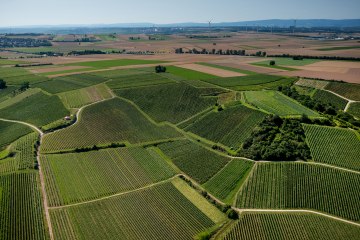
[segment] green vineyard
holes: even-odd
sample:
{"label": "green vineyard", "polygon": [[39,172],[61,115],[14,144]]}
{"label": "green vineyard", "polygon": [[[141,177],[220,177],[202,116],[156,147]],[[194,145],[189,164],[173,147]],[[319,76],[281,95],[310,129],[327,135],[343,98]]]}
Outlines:
{"label": "green vineyard", "polygon": [[308,79],[301,79],[297,81],[296,84],[297,85],[305,87],[320,89],[323,89],[330,83],[327,81],[314,80]]}
{"label": "green vineyard", "polygon": [[5,147],[22,136],[23,136],[33,131],[32,130],[32,129],[27,126],[20,124],[1,121],[0,121],[0,130],[1,134],[0,143],[0,151]]}
{"label": "green vineyard", "polygon": [[351,100],[358,101],[360,101],[360,86],[359,84],[355,84],[336,82],[332,82],[328,84],[325,89],[332,91]]}
{"label": "green vineyard", "polygon": [[160,74],[150,73],[141,73],[143,74],[131,75],[127,75],[114,78],[113,77],[111,81],[107,82],[107,84],[110,88],[114,89],[131,88],[136,87],[140,87],[152,85],[156,85],[169,83],[173,83],[175,82],[167,78]]}
{"label": "green vineyard", "polygon": [[326,104],[330,104],[334,106],[335,108],[340,110],[344,110],[348,102],[348,101],[329,92],[322,90],[317,90],[313,97],[315,99]]}

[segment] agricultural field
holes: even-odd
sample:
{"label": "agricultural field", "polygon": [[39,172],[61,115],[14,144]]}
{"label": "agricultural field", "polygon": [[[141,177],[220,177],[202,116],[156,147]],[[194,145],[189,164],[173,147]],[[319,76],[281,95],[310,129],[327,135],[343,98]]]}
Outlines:
{"label": "agricultural field", "polygon": [[83,153],[57,154],[44,155],[41,160],[44,167],[49,204],[52,206],[57,206],[86,201],[102,197],[143,187],[172,177],[175,173],[159,155],[151,149],[137,148],[117,148]]}
{"label": "agricultural field", "polygon": [[[199,209],[177,188],[179,184],[170,182],[166,182],[155,186],[102,200],[91,203],[51,210],[51,218],[54,223],[54,231],[56,239],[142,239],[191,239],[196,235],[205,230],[213,226],[217,223],[208,216],[209,212],[204,213]],[[212,211],[218,214],[216,209],[202,198],[198,198],[201,200],[200,205],[204,205],[208,204]],[[189,188],[189,186],[182,186]]]}
{"label": "agricultural field", "polygon": [[169,84],[155,86],[151,86],[144,88],[136,88],[119,90],[113,91],[119,96],[130,100],[140,107],[143,111],[156,121],[160,122],[167,121],[173,123],[178,123],[185,120],[199,112],[203,111],[208,108],[215,105],[217,101],[216,93],[224,91],[220,89],[201,89],[195,88],[183,83]]}
{"label": "agricultural field", "polygon": [[158,146],[165,155],[169,157],[176,166],[191,177],[200,183],[204,183],[208,180],[221,169],[230,161],[230,158],[225,157],[206,149],[199,145],[188,140],[181,140],[179,141],[171,142],[158,145]]}
{"label": "agricultural field", "polygon": [[7,99],[0,103],[0,109],[2,109],[8,107],[12,105],[20,102],[37,93],[40,93],[41,91],[41,89],[35,88],[31,88],[23,92],[16,94],[17,95],[11,94],[11,95],[7,97]]}
{"label": "agricultural field", "polygon": [[317,239],[321,240],[336,239],[357,239],[360,234],[360,228],[356,226],[322,216],[305,213],[271,213],[261,212],[257,213],[253,212],[247,212],[242,214],[239,220],[232,224],[223,235],[218,237],[217,239],[227,240],[242,239],[256,240],[259,239],[282,239],[305,240]]}
{"label": "agricultural field", "polygon": [[268,112],[282,116],[287,116],[291,115],[293,116],[305,114],[311,117],[318,117],[319,115],[315,112],[303,106],[294,100],[278,92],[272,91],[251,91],[243,93],[245,94],[246,101],[255,106]]}
{"label": "agricultural field", "polygon": [[115,89],[132,88],[148,86],[153,85],[157,85],[171,83],[175,83],[175,82],[165,77],[161,74],[151,73],[141,73],[143,74],[131,75],[127,75],[119,77],[113,78],[108,82],[106,83],[110,88]]}
{"label": "agricultural field", "polygon": [[27,134],[32,132],[32,129],[27,126],[20,124],[1,121],[0,122],[0,131],[1,135],[0,142],[0,151],[5,147],[21,137]]}
{"label": "agricultural field", "polygon": [[[39,93],[34,94],[19,102],[13,104],[4,108],[0,109],[0,118],[4,118],[14,120],[24,121],[33,124],[37,126],[42,126],[64,117],[70,113],[66,109],[63,104],[57,96],[50,96],[41,92],[37,92]],[[13,110],[16,109],[16,111]]]}
{"label": "agricultural field", "polygon": [[207,190],[218,198],[229,204],[232,204],[237,191],[245,180],[254,165],[254,162],[241,159],[232,159],[223,169],[217,173],[203,185],[205,188]]}
{"label": "agricultural field", "polygon": [[75,74],[77,75],[72,75],[55,78],[51,80],[34,85],[34,87],[40,88],[47,92],[53,94],[75,90],[103,83],[103,82],[107,81],[107,79],[102,77],[88,74]]}
{"label": "agricultural field", "polygon": [[334,94],[327,91],[321,90],[317,90],[313,96],[313,98],[317,100],[326,104],[330,104],[334,106],[336,109],[340,110],[344,110],[348,102],[348,101]]}
{"label": "agricultural field", "polygon": [[38,186],[39,180],[38,173],[31,171],[32,172],[15,173],[3,175],[0,175],[0,239],[48,239],[48,234],[44,220],[42,204],[40,192]]}
{"label": "agricultural field", "polygon": [[253,129],[262,121],[265,116],[265,114],[259,111],[254,110],[242,105],[238,105],[234,106],[228,107],[221,111],[217,112],[213,111],[208,114],[197,119],[191,124],[185,127],[184,130],[191,132],[200,136],[208,139],[216,143],[220,143],[234,149],[238,149],[241,145],[251,134]]}
{"label": "agricultural field", "polygon": [[[276,64],[275,66],[299,66],[303,66],[319,62],[319,60],[309,59],[298,60],[294,60],[291,58],[274,58],[273,61],[274,60]],[[264,66],[269,67],[275,67],[273,66],[270,66],[270,62],[271,60],[265,60],[267,61],[263,61],[255,63],[254,65]]]}
{"label": "agricultural field", "polygon": [[324,89],[329,83],[328,81],[324,81],[318,80],[307,79],[301,78],[295,84],[300,86],[307,87],[315,88],[320,89]]}
{"label": "agricultural field", "polygon": [[60,93],[59,96],[60,98],[64,104],[68,109],[73,108],[79,108],[85,105],[101,101],[112,98],[111,90],[103,84],[98,85],[76,90]]}
{"label": "agricultural field", "polygon": [[146,60],[128,59],[122,59],[118,60],[107,60],[99,61],[81,62],[68,64],[66,65],[73,66],[81,66],[102,69],[114,67],[124,66],[137,65],[156,64],[164,63],[164,61],[152,60]]}
{"label": "agricultural field", "polygon": [[50,152],[87,147],[91,147],[94,145],[110,145],[111,143],[124,142],[136,143],[145,142],[149,142],[158,140],[178,137],[180,135],[174,130],[167,126],[159,126],[151,122],[131,104],[121,99],[115,98],[87,107],[81,112],[77,123],[65,129],[46,135],[45,135],[41,149],[44,152]]}
{"label": "agricultural field", "polygon": [[347,129],[312,125],[303,125],[308,144],[309,144],[313,158],[317,162],[324,163],[355,170],[360,171],[360,164],[359,160],[360,152],[360,139],[358,135],[355,131]]}
{"label": "agricultural field", "polygon": [[360,221],[360,203],[358,199],[360,176],[359,174],[328,167],[311,164],[301,163],[262,163],[256,165],[250,175],[237,194],[236,206],[240,208],[249,209],[309,209],[337,216],[343,218],[358,222]]}
{"label": "agricultural field", "polygon": [[334,92],[344,97],[354,101],[360,101],[360,85],[358,84],[353,84],[337,82],[331,82],[324,88],[326,89]]}
{"label": "agricultural field", "polygon": [[167,66],[167,72],[180,78],[186,80],[205,80],[210,79],[217,78],[216,76],[193,70],[183,68],[174,66]]}
{"label": "agricultural field", "polygon": [[347,112],[353,115],[358,118],[360,118],[360,103],[358,102],[354,102],[356,103],[351,103],[349,108]]}
{"label": "agricultural field", "polygon": [[3,89],[0,90],[0,103],[6,100],[12,96],[13,96],[13,91],[17,89],[15,86],[7,86],[7,88]]}
{"label": "agricultural field", "polygon": [[28,82],[31,84],[35,84],[41,82],[43,82],[48,80],[48,78],[30,73],[30,72],[23,68],[15,67],[0,67],[0,75],[1,79],[3,79],[10,85],[20,85],[24,82]]}

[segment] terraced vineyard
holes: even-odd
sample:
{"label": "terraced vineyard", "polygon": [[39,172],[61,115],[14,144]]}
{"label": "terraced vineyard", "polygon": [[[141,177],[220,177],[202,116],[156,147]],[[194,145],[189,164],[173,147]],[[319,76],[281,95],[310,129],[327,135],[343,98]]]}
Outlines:
{"label": "terraced vineyard", "polygon": [[321,102],[333,105],[336,109],[340,110],[344,110],[348,102],[348,101],[333,94],[329,92],[321,90],[317,90],[314,95],[313,98]]}
{"label": "terraced vineyard", "polygon": [[99,85],[98,85],[85,88],[78,90],[69,91],[69,92],[60,93],[59,96],[62,101],[67,108],[79,108],[85,105],[103,100],[112,98],[112,94],[111,94],[109,89],[103,84]]}
{"label": "terraced vineyard", "polygon": [[42,152],[51,152],[69,149],[73,149],[85,147],[91,147],[94,145],[104,145],[116,142],[128,142],[133,143],[148,142],[163,139],[178,137],[180,135],[174,130],[167,126],[159,126],[151,122],[133,106],[125,101],[116,98],[93,105],[86,108],[81,112],[79,121],[74,125],[51,134],[45,135],[41,149]]}
{"label": "terraced vineyard", "polygon": [[183,140],[167,143],[162,144],[158,146],[173,162],[176,166],[200,183],[204,183],[220,170],[221,168],[225,166],[230,159],[226,157],[219,155],[200,146],[199,145],[188,140]]}
{"label": "terraced vineyard", "polygon": [[332,82],[328,84],[325,89],[332,91],[351,100],[358,101],[360,101],[360,86],[359,84],[355,84],[336,82]]}
{"label": "terraced vineyard", "polygon": [[351,103],[350,108],[349,106],[348,112],[358,118],[360,118],[360,103],[358,102],[354,102],[356,103]]}
{"label": "terraced vineyard", "polygon": [[1,134],[0,143],[0,150],[14,141],[23,136],[33,131],[32,130],[32,129],[28,127],[21,124],[0,121],[0,130]]}
{"label": "terraced vineyard", "polygon": [[200,89],[189,86],[186,84],[182,83],[180,84],[169,84],[156,86],[152,86],[144,88],[139,88],[120,90],[116,90],[115,93],[120,96],[131,100],[153,119],[159,122],[166,121],[173,123],[178,123],[216,104],[217,98],[209,96],[203,97],[204,94],[211,94],[224,91],[220,89]]}
{"label": "terraced vineyard", "polygon": [[41,160],[44,167],[49,204],[52,206],[56,206],[78,202],[86,201],[142,187],[172,177],[174,172],[159,155],[151,150],[146,150],[143,148],[121,148],[119,149],[110,149],[85,153],[59,154],[44,155]]}
{"label": "terraced vineyard", "polygon": [[217,143],[218,142],[225,145],[233,148],[238,149],[245,140],[250,136],[253,129],[262,121],[265,116],[265,114],[261,112],[248,108],[242,105],[237,105],[237,106],[226,108],[225,110],[218,112],[212,112],[204,116],[197,119],[190,125],[185,127],[184,130],[191,132]]}
{"label": "terraced vineyard", "polygon": [[218,198],[229,204],[232,204],[232,201],[237,191],[248,175],[254,164],[255,163],[250,161],[239,159],[233,159],[232,161],[217,173],[209,180],[203,185],[207,190]]}
{"label": "terraced vineyard", "polygon": [[322,240],[335,239],[357,239],[360,234],[360,227],[345,223],[325,217],[312,214],[302,213],[244,213],[238,221],[231,225],[225,234],[218,238],[223,240],[246,239],[253,240],[262,239],[282,239],[305,240],[318,239]]}
{"label": "terraced vineyard", "polygon": [[173,81],[165,77],[161,74],[149,73],[141,73],[143,74],[131,75],[127,75],[114,78],[113,77],[111,81],[107,82],[107,84],[110,88],[114,89],[131,88],[136,87],[140,87],[152,85],[156,85],[170,83],[175,83],[175,81]]}
{"label": "terraced vineyard", "polygon": [[254,170],[240,190],[237,196],[236,206],[240,208],[281,209],[310,209],[326,213],[354,221],[360,222],[360,202],[358,201],[360,186],[360,174],[356,173],[348,172],[332,168],[302,163],[262,163],[256,165]]}
{"label": "terraced vineyard", "polygon": [[360,140],[355,131],[347,129],[328,127],[312,125],[304,125],[305,132],[307,139],[309,145],[311,150],[312,155],[315,161],[328,164],[334,165],[359,171],[360,169],[360,164],[359,160],[360,152]]}
{"label": "terraced vineyard", "polygon": [[320,89],[324,89],[329,83],[328,81],[324,81],[308,79],[301,79],[297,81],[296,84],[297,85],[305,87],[308,87]]}
{"label": "terraced vineyard", "polygon": [[48,234],[45,225],[40,192],[38,188],[38,174],[35,172],[29,172],[25,173],[16,173],[5,175],[0,175],[0,239],[48,239]]}
{"label": "terraced vineyard", "polygon": [[[170,181],[153,187],[95,202],[66,208],[51,210],[51,217],[54,224],[55,239],[155,239],[190,239],[200,232],[216,224],[206,214],[201,211],[178,190]],[[206,204],[206,200],[203,200],[202,204]],[[171,216],[171,218],[165,217],[166,216]]]}
{"label": "terraced vineyard", "polygon": [[[15,103],[10,106],[0,109],[0,118],[4,118],[8,119],[24,121],[33,124],[37,126],[42,126],[64,117],[68,115],[69,113],[64,106],[60,100],[57,96],[50,96],[45,94],[41,92],[37,92],[39,93],[34,94],[19,102]],[[16,111],[13,110],[16,109]]]}
{"label": "terraced vineyard", "polygon": [[303,106],[294,100],[278,92],[272,91],[250,91],[245,93],[245,97],[247,101],[255,106],[271,113],[276,114],[280,116],[297,115],[305,114],[311,117],[318,117],[319,115],[315,112]]}

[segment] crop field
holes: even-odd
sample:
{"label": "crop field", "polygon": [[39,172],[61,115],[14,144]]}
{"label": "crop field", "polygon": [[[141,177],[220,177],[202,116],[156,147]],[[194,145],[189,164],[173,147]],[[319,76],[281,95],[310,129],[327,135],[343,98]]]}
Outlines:
{"label": "crop field", "polygon": [[28,82],[32,85],[38,83],[44,82],[49,80],[48,78],[43,76],[32,74],[26,74],[28,75],[15,76],[6,78],[6,82],[9,84],[16,85],[20,85],[25,82]]}
{"label": "crop field", "polygon": [[233,159],[232,161],[203,185],[210,193],[214,195],[218,198],[231,205],[237,191],[248,175],[254,164],[255,163],[250,161],[239,159]]}
{"label": "crop field", "polygon": [[351,104],[347,112],[353,115],[358,118],[360,118],[360,103],[358,102],[354,102],[356,103],[351,103]]}
{"label": "crop field", "polygon": [[79,108],[85,105],[103,100],[112,98],[112,94],[110,93],[110,89],[103,84],[98,85],[76,90],[60,93],[59,96],[60,98],[64,104],[68,109],[73,108]]}
{"label": "crop field", "polygon": [[11,96],[8,96],[7,99],[0,103],[0,109],[2,109],[10,106],[16,103],[18,103],[31,96],[37,93],[40,93],[41,91],[41,89],[35,88],[31,88],[14,96],[12,93]]}
{"label": "crop field", "polygon": [[326,89],[334,92],[351,100],[358,101],[360,101],[360,85],[358,84],[343,83],[337,82],[331,82],[324,88]]}
{"label": "crop field", "polygon": [[16,88],[15,86],[7,86],[7,88],[3,89],[0,90],[0,103],[6,100],[12,96],[13,95],[12,92],[17,89]]}
{"label": "crop field", "polygon": [[142,73],[142,74],[123,76],[115,78],[114,77],[111,81],[107,82],[107,84],[110,88],[115,89],[130,88],[147,86],[152,85],[157,85],[169,83],[175,83],[175,82],[165,77],[161,74],[149,73]]}
{"label": "crop field", "polygon": [[[312,59],[294,60],[291,58],[274,58],[276,59],[272,59],[276,62],[276,65],[285,66],[303,66],[319,62],[319,60]],[[255,64],[259,65],[263,65],[271,67],[270,66],[270,61],[272,60],[268,60],[266,61],[258,62]]]}
{"label": "crop field", "polygon": [[312,153],[313,159],[318,162],[334,165],[359,171],[360,169],[360,164],[359,160],[360,152],[360,139],[354,131],[348,129],[311,125],[303,125],[305,130],[305,134]]}
{"label": "crop field", "polygon": [[317,90],[313,96],[313,98],[321,102],[333,105],[336,109],[343,110],[344,110],[348,102],[348,101],[329,92],[321,90]]}
{"label": "crop field", "polygon": [[209,94],[218,92],[220,90],[214,89],[200,89],[189,86],[183,83],[177,84],[170,84],[154,86],[150,86],[145,88],[128,89],[120,90],[116,90],[115,93],[119,96],[129,99],[137,105],[154,120],[159,122],[168,121],[172,123],[178,123],[216,104],[217,97],[207,96],[201,96],[204,94]]}
{"label": "crop field", "polygon": [[126,76],[136,75],[141,74],[144,72],[137,68],[135,69],[127,69],[113,70],[109,70],[94,72],[90,73],[93,75],[109,79],[125,77]]}
{"label": "crop field", "polygon": [[217,112],[212,112],[203,117],[201,117],[183,130],[191,132],[217,143],[218,142],[222,144],[233,148],[238,149],[241,145],[251,134],[253,129],[262,121],[265,116],[265,114],[261,112],[248,108],[242,105],[239,105],[227,108],[223,111]]}
{"label": "crop field", "polygon": [[19,61],[17,61],[5,59],[0,59],[0,66],[8,65],[12,65],[24,63],[25,62]]}
{"label": "crop field", "polygon": [[122,195],[109,198],[105,200],[95,202],[66,208],[51,210],[51,217],[54,224],[54,230],[56,239],[143,239],[191,239],[197,234],[216,224],[204,213],[200,210],[189,200],[170,182],[166,182],[156,186]]}
{"label": "crop field", "polygon": [[170,158],[177,167],[200,183],[204,183],[208,180],[229,162],[231,158],[224,157],[204,148],[199,145],[188,140],[174,141],[176,142],[165,143],[158,146],[161,150],[164,153]]}
{"label": "crop field", "polygon": [[[0,118],[5,118],[7,119],[24,121],[33,124],[37,126],[42,126],[64,117],[69,114],[68,110],[64,106],[60,100],[57,96],[50,96],[45,94],[41,92],[37,92],[39,93],[34,94],[23,100],[5,108],[0,109]],[[16,111],[13,110],[16,109]]]}
{"label": "crop field", "polygon": [[272,91],[250,91],[245,93],[245,97],[248,102],[254,105],[259,108],[271,113],[281,116],[296,115],[300,115],[305,114],[311,117],[318,117],[319,115],[315,112],[303,106],[299,103],[292,99],[278,92]]}
{"label": "crop field", "polygon": [[204,63],[198,63],[198,64],[211,67],[216,68],[217,68],[230,71],[241,73],[246,75],[250,75],[257,74],[257,73],[250,71],[237,68],[230,67],[224,66],[208,63],[202,62]]}
{"label": "crop field", "polygon": [[358,199],[360,187],[360,175],[356,173],[348,172],[332,168],[302,163],[262,163],[256,165],[254,170],[249,177],[238,193],[236,205],[240,208],[289,209],[309,209],[326,213],[354,221],[360,222],[360,203]]}
{"label": "crop field", "polygon": [[323,89],[330,83],[327,81],[315,80],[309,79],[299,79],[295,84],[300,86],[307,87],[315,88],[319,89]]}
{"label": "crop field", "polygon": [[32,130],[32,129],[28,127],[21,124],[13,123],[6,122],[0,121],[0,131],[1,135],[0,142],[0,150],[13,142],[23,136],[33,131]]}
{"label": "crop field", "polygon": [[55,79],[38,84],[34,85],[34,86],[42,89],[48,92],[53,94],[75,90],[99,84],[104,82],[108,80],[107,79],[102,77],[88,74],[79,74],[77,75],[73,75],[55,78]]}
{"label": "crop field", "polygon": [[35,160],[36,162],[35,153],[34,154],[35,150],[34,144],[35,145],[39,138],[39,134],[35,132],[32,133],[22,137],[18,140],[12,145],[12,149],[15,153],[15,160],[17,165],[17,169],[20,170],[30,169],[34,168]]}
{"label": "crop field", "polygon": [[239,220],[232,224],[226,232],[225,234],[218,238],[223,240],[244,239],[252,240],[265,239],[282,239],[305,240],[320,239],[318,240],[339,239],[356,239],[360,234],[360,228],[356,226],[313,214],[301,213],[250,213],[243,213]]}
{"label": "crop field", "polygon": [[210,79],[217,78],[216,76],[204,73],[197,71],[192,70],[174,66],[167,66],[167,72],[174,75],[179,77],[185,80],[205,80]]}
{"label": "crop field", "polygon": [[86,147],[91,147],[94,145],[99,145],[110,144],[116,142],[124,142],[128,141],[131,143],[148,142],[163,139],[178,137],[180,135],[168,126],[158,126],[151,122],[132,105],[125,101],[116,98],[87,107],[80,113],[80,118],[76,124],[65,129],[51,134],[45,135],[41,149],[44,152],[49,152]]}
{"label": "crop field", "polygon": [[128,59],[121,59],[117,60],[107,60],[99,61],[81,62],[68,64],[66,65],[73,66],[82,66],[102,69],[103,68],[108,68],[122,66],[138,65],[153,64],[157,64],[164,63],[164,61],[152,60],[146,60]]}
{"label": "crop field", "polygon": [[0,239],[48,239],[48,234],[45,225],[40,192],[38,188],[38,174],[35,172],[30,172],[26,173],[16,173],[5,175],[0,175]]}
{"label": "crop field", "polygon": [[48,197],[50,206],[55,206],[90,200],[142,187],[152,183],[167,179],[173,176],[174,172],[160,156],[151,149],[147,150],[143,148],[119,148],[88,152],[86,153],[57,154],[44,155],[41,161],[45,168],[45,173]]}

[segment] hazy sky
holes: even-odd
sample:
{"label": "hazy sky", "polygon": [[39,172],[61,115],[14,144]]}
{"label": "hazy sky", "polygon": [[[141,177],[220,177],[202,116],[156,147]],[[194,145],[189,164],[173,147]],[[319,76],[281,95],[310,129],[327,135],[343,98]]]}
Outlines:
{"label": "hazy sky", "polygon": [[115,0],[0,0],[0,26],[44,25],[65,24],[86,24],[109,23],[128,23],[141,22],[164,23],[193,22],[205,22],[211,19],[215,22],[271,19],[295,19],[324,18],[339,19],[360,18],[360,0],[130,0],[132,1]]}

